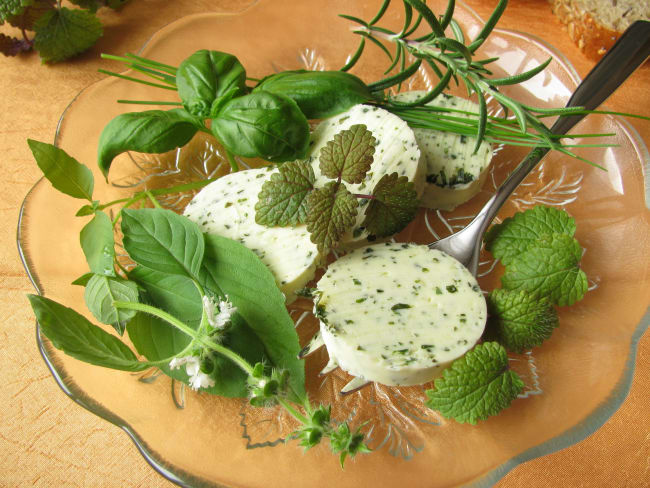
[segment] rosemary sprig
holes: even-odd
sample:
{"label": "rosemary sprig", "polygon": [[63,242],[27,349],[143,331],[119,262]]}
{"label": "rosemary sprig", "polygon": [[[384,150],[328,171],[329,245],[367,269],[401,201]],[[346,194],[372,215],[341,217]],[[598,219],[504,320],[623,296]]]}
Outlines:
{"label": "rosemary sprig", "polygon": [[[377,24],[386,12],[391,0],[385,0],[376,16],[369,22],[348,16],[342,16],[360,25],[352,31],[375,44],[382,44],[384,52],[389,52],[390,65],[386,73],[390,73],[396,66],[398,58],[404,61],[409,53],[416,61],[386,78],[368,85],[375,94],[384,99],[378,104],[406,120],[410,126],[458,133],[476,137],[476,151],[484,139],[488,142],[531,146],[540,145],[561,151],[572,156],[577,157],[567,148],[576,146],[565,146],[539,119],[550,115],[563,116],[585,111],[582,107],[554,109],[546,109],[528,106],[504,94],[499,87],[521,83],[541,73],[552,60],[552,58],[532,69],[516,75],[499,78],[494,78],[487,66],[498,58],[476,59],[475,53],[492,31],[506,8],[507,0],[501,0],[479,34],[470,43],[466,40],[461,28],[453,19],[455,0],[450,0],[444,14],[439,18],[422,0],[402,0],[404,11],[404,24],[399,33]],[[479,111],[474,117],[467,119],[451,117],[438,109],[425,105],[447,89],[452,79],[458,83],[460,79],[467,89],[468,96],[477,95]],[[415,101],[407,103],[398,101],[382,93],[386,90],[400,84],[415,74],[424,62],[439,78],[437,85]],[[503,117],[492,117],[488,115],[487,101],[490,97],[503,107]],[[429,33],[413,37],[414,33],[423,20],[428,27]],[[345,66],[349,70],[359,58],[365,44],[361,44],[356,54]],[[395,55],[391,57],[385,41],[395,44]],[[445,30],[449,27],[451,37],[446,36]],[[419,14],[413,22],[413,10]],[[515,125],[509,114],[514,114]]]}

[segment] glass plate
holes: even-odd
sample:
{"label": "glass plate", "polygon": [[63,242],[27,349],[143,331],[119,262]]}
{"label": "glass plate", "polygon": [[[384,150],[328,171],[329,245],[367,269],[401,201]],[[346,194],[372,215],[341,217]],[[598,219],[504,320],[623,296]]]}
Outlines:
{"label": "glass plate", "polygon": [[[124,429],[156,470],[178,484],[192,486],[357,486],[361,483],[434,487],[491,485],[517,464],[576,443],[600,427],[624,401],[632,378],[636,345],[649,323],[646,313],[650,286],[647,258],[650,247],[650,221],[646,204],[648,152],[630,126],[611,116],[590,116],[575,132],[616,133],[610,140],[617,147],[583,149],[579,154],[608,168],[606,172],[556,154],[550,154],[502,209],[501,218],[539,203],[567,209],[578,222],[577,236],[585,250],[582,265],[590,280],[590,291],[581,303],[560,310],[560,326],[543,346],[523,355],[510,355],[510,364],[523,378],[527,387],[510,409],[476,426],[456,424],[423,407],[425,387],[395,388],[373,385],[341,399],[337,393],[349,377],[339,370],[319,378],[317,374],[328,359],[323,350],[306,362],[310,396],[333,404],[334,418],[365,422],[374,454],[358,457],[342,471],[326,446],[302,455],[296,443],[282,444],[294,425],[278,410],[247,407],[247,402],[194,393],[154,372],[135,375],[91,366],[64,355],[37,333],[38,346],[57,383],[75,402]],[[342,12],[370,19],[376,6],[339,0],[263,0],[238,15],[204,14],[183,18],[158,32],[141,51],[144,56],[175,65],[199,47],[237,54],[253,78],[281,69],[338,69],[355,49],[357,40],[349,31],[349,24],[335,15]],[[38,292],[80,311],[84,310],[83,289],[69,284],[87,270],[77,235],[86,220],[73,217],[80,203],[58,193],[43,179],[28,193],[21,211],[18,233],[21,256]],[[159,156],[128,154],[116,159],[108,185],[95,168],[96,197],[107,202],[145,188],[163,187],[227,172],[220,147],[199,136],[187,148]],[[529,104],[545,107],[563,106],[579,80],[574,70],[562,55],[529,34],[497,30],[481,50],[485,57],[500,56],[493,70],[498,77],[532,68],[552,55],[556,59],[543,74],[506,91]],[[165,100],[169,93],[117,79],[108,79],[84,89],[63,113],[55,142],[79,160],[93,167],[99,134],[109,119],[134,107],[114,103],[123,98]],[[525,153],[525,148],[498,148],[487,183],[476,198],[452,212],[424,211],[397,239],[427,243],[464,226]],[[381,78],[386,65],[379,50],[372,45],[353,72],[369,81]],[[307,302],[298,302],[290,308],[303,344],[317,327]],[[460,4],[455,16],[469,39],[478,33],[483,22],[468,8]],[[480,266],[481,286],[488,290],[497,286],[501,270],[486,254]],[[424,69],[404,89],[426,89],[434,78]],[[180,211],[192,195],[177,195],[163,203]],[[388,11],[386,21],[399,29],[400,11]],[[447,1],[428,2],[440,13]]]}

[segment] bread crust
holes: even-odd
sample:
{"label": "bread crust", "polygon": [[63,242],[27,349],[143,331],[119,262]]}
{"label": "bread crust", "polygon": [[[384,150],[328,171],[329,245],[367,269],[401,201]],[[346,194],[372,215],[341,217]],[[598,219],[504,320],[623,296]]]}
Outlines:
{"label": "bread crust", "polygon": [[601,58],[609,48],[611,48],[622,33],[614,31],[602,25],[587,12],[581,9],[572,0],[549,0],[551,4],[554,14],[566,25],[570,37],[584,54],[591,59],[596,60]]}

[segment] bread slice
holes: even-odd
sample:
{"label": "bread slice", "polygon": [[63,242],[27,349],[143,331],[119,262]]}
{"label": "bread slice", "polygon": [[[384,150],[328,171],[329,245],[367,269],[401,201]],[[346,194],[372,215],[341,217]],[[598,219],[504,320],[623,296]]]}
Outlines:
{"label": "bread slice", "polygon": [[650,0],[549,0],[552,5],[553,11],[567,27],[570,37],[587,56],[592,59],[598,59],[612,46],[629,25],[638,20],[650,20]]}

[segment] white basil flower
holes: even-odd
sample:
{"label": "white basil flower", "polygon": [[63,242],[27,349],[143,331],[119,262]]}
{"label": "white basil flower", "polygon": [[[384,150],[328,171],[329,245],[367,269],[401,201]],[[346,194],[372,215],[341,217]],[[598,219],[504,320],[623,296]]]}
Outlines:
{"label": "white basil flower", "polygon": [[215,381],[206,374],[202,372],[200,368],[201,364],[199,358],[195,356],[190,355],[188,356],[174,358],[170,361],[169,365],[172,370],[177,369],[184,365],[189,378],[189,385],[192,389],[197,390],[201,388],[208,388],[215,385]]}
{"label": "white basil flower", "polygon": [[222,300],[217,302],[213,297],[203,296],[203,306],[207,316],[209,324],[216,329],[223,329],[230,323],[232,315],[237,311],[226,295],[226,300]]}

